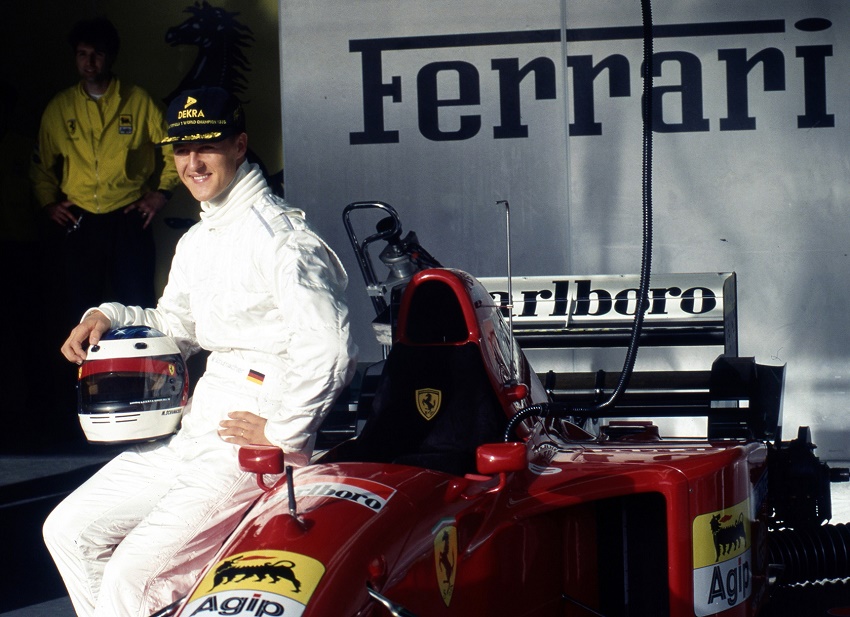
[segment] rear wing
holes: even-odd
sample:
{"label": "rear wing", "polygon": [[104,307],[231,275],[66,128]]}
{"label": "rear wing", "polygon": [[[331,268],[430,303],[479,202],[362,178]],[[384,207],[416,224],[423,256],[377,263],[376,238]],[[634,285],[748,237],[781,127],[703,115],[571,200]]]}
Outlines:
{"label": "rear wing", "polygon": [[[649,371],[633,373],[629,386],[615,408],[607,408],[603,413],[586,417],[624,418],[707,417],[707,438],[712,439],[750,439],[779,440],[781,436],[782,397],[785,367],[759,364],[751,357],[729,357],[720,355],[706,371]],[[604,392],[614,390],[620,374],[601,371],[594,373],[557,373],[550,371],[540,376],[552,402],[587,408],[605,399]]]}
{"label": "rear wing", "polygon": [[[502,307],[503,316],[508,317],[508,306],[512,307],[514,336],[524,348],[624,347],[628,344],[637,303],[639,275],[597,275],[593,276],[550,276],[514,277],[511,282],[513,298],[508,299],[508,278],[482,278],[478,279]],[[650,304],[642,327],[641,344],[653,346],[721,346],[726,356],[738,356],[736,277],[734,273],[660,274],[651,277]]]}
{"label": "rear wing", "polygon": [[[738,358],[738,338],[736,274],[724,273],[652,274],[648,307],[642,328],[641,345],[673,347],[716,346],[720,356],[703,370],[681,371],[635,371],[616,409],[605,409],[605,418],[662,417],[707,417],[708,439],[779,439],[784,368],[757,364],[753,358]],[[629,344],[637,303],[639,275],[598,275],[594,276],[559,276],[513,277],[511,300],[507,278],[484,278],[478,279],[501,307],[506,319],[510,313],[515,338],[524,349],[559,349],[625,347]],[[600,371],[559,373],[552,371],[540,374],[552,402],[585,407],[601,402],[615,386],[620,374]]]}

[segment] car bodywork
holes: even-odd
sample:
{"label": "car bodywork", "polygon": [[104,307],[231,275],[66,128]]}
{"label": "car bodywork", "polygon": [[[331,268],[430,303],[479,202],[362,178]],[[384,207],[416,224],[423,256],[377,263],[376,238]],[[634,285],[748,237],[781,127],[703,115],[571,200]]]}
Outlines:
{"label": "car bodywork", "polygon": [[[276,447],[242,447],[240,461],[265,490],[187,596],[161,615],[278,615],[331,616],[400,615],[657,616],[758,616],[776,582],[846,575],[847,560],[813,565],[814,555],[782,553],[796,532],[818,537],[821,547],[839,542],[824,524],[829,517],[829,469],[814,457],[805,431],[789,444],[779,440],[779,397],[784,371],[723,353],[707,372],[632,375],[639,390],[599,422],[556,412],[558,398],[594,398],[605,385],[605,377],[587,374],[590,384],[568,382],[578,376],[536,374],[505,320],[506,307],[476,278],[457,270],[433,267],[430,259],[404,276],[404,293],[375,307],[378,313],[389,309],[393,344],[387,356],[360,385],[358,421],[352,437],[332,447],[309,466],[291,470]],[[654,415],[706,415],[710,435],[698,438],[666,438],[652,421],[624,417]],[[817,489],[792,489],[793,478],[818,477]],[[509,419],[538,406],[543,411],[511,424]],[[286,471],[271,487],[263,478]],[[793,534],[774,543],[776,533]]]}

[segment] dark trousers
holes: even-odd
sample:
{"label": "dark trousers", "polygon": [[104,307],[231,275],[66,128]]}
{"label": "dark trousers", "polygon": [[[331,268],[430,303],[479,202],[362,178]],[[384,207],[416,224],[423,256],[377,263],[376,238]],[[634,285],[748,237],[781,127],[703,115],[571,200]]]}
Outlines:
{"label": "dark trousers", "polygon": [[78,321],[84,311],[103,302],[114,301],[127,305],[154,307],[156,300],[154,289],[155,263],[155,252],[152,228],[142,229],[143,219],[136,210],[126,214],[120,209],[106,214],[94,214],[83,211],[75,211],[75,215],[82,217],[77,227],[68,231],[62,239],[62,252],[65,263],[65,278],[68,306],[72,316]]}

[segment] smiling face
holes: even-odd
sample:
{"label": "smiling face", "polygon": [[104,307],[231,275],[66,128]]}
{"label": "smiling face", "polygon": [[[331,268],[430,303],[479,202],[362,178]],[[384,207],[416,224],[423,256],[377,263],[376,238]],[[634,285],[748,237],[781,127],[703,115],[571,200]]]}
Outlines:
{"label": "smiling face", "polygon": [[80,42],[75,49],[75,60],[78,73],[86,85],[87,90],[91,93],[102,93],[110,82],[113,59],[106,51],[96,49],[93,45]]}
{"label": "smiling face", "polygon": [[197,201],[210,201],[223,192],[233,180],[240,165],[245,159],[247,148],[247,134],[241,134],[216,142],[175,144],[173,148],[176,167],[180,178]]}

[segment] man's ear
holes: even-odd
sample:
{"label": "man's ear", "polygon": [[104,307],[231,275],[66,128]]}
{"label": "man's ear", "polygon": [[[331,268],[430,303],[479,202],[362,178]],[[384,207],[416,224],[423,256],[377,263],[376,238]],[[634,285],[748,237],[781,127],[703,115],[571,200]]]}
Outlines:
{"label": "man's ear", "polygon": [[247,134],[243,132],[237,136],[236,143],[238,151],[239,156],[245,156],[247,152],[247,148],[248,138]]}

